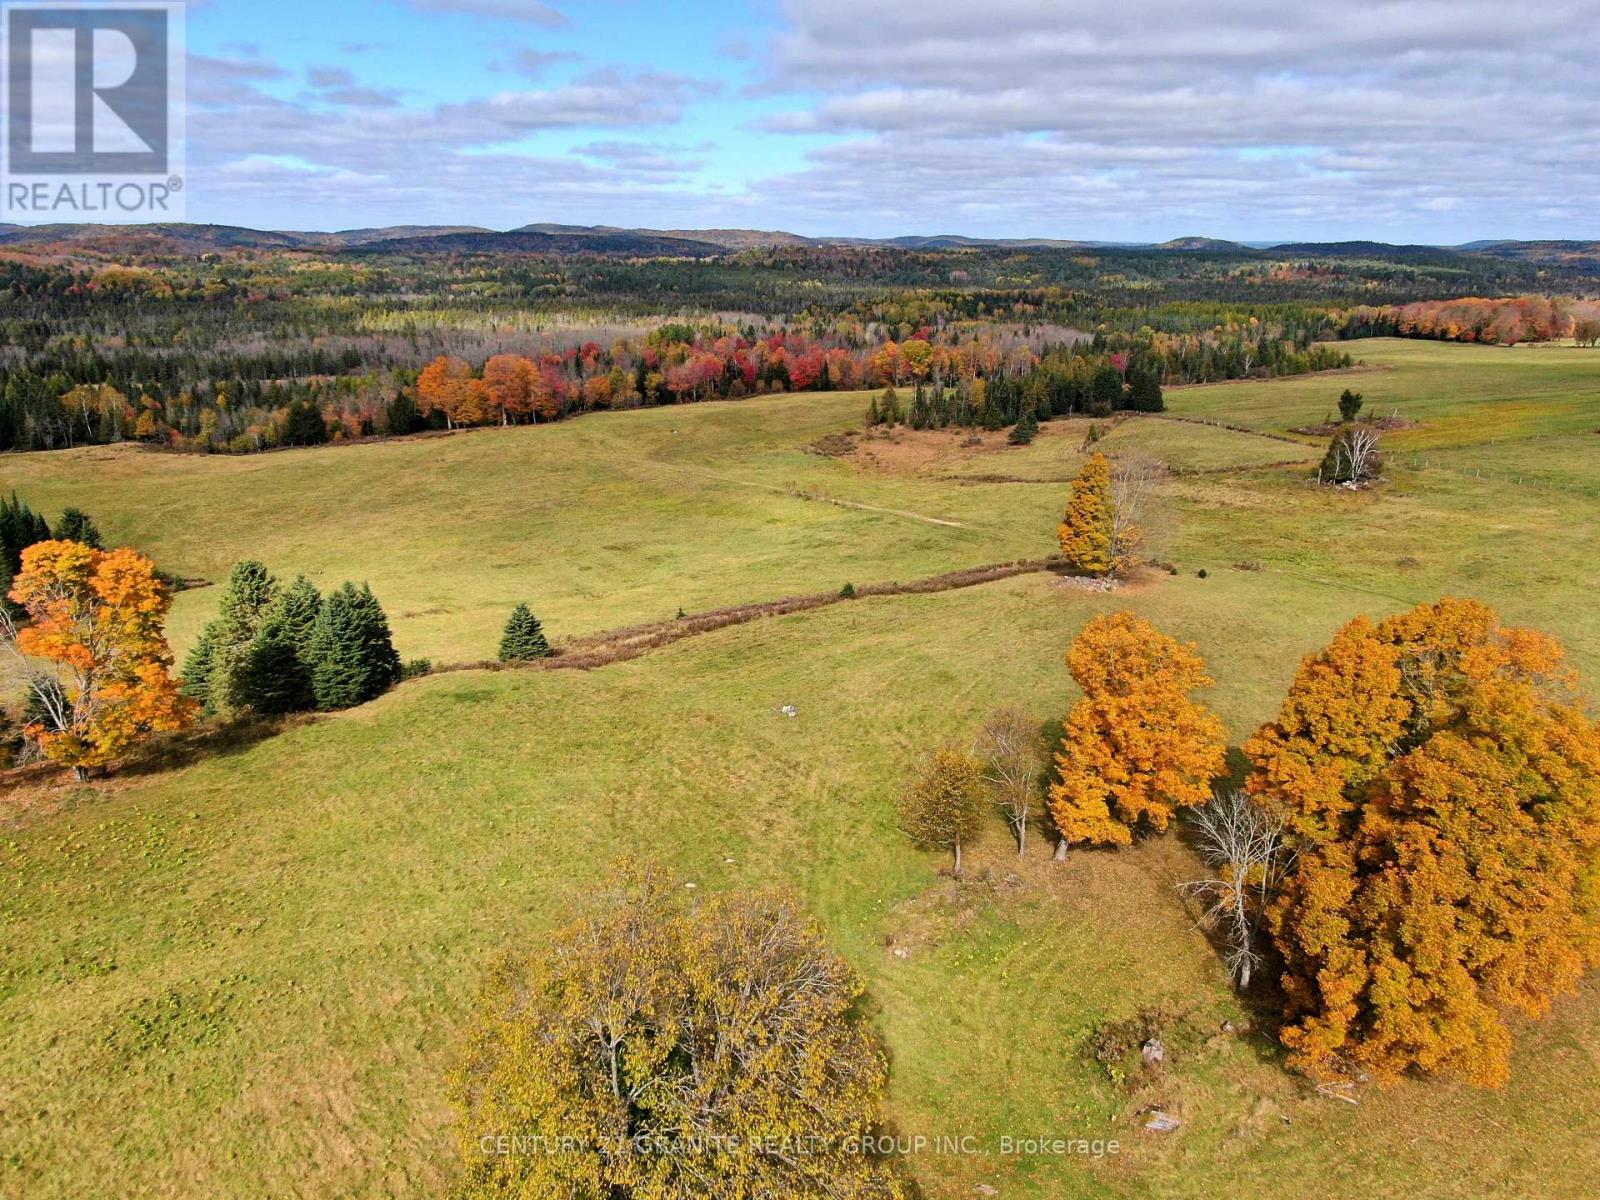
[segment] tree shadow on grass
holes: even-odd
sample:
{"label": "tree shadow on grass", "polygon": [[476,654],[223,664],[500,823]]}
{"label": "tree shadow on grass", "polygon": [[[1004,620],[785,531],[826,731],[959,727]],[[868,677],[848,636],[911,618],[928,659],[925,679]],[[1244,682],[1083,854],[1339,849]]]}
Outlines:
{"label": "tree shadow on grass", "polygon": [[222,721],[208,721],[188,731],[156,738],[118,766],[113,773],[117,778],[128,778],[160,774],[190,765],[202,759],[232,756],[242,752],[289,729],[316,720],[310,713],[286,716],[249,715]]}

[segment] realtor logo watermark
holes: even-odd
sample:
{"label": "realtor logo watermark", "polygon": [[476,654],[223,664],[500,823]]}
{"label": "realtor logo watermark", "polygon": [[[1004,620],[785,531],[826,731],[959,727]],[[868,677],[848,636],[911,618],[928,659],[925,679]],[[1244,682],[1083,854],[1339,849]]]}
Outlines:
{"label": "realtor logo watermark", "polygon": [[11,220],[73,222],[182,220],[185,215],[184,128],[185,4],[177,2],[78,3],[9,1],[4,6],[4,165],[0,180],[4,216]]}

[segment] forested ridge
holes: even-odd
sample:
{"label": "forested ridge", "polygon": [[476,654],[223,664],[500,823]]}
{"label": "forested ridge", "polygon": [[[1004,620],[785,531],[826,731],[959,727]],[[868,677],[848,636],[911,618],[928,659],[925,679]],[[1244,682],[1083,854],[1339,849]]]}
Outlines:
{"label": "forested ridge", "polygon": [[[1255,250],[1221,243],[1202,249],[781,244],[732,249],[670,236],[458,232],[314,246],[303,236],[213,230],[191,243],[168,232],[20,241],[10,234],[0,266],[0,449],[49,449],[130,439],[177,450],[233,453],[466,424],[558,419],[584,411],[791,391],[923,385],[956,388],[1026,380],[1052,352],[1093,340],[1094,367],[1114,364],[1130,391],[1142,371],[1165,385],[1290,374],[1347,364],[1344,356],[1311,349],[1318,342],[1391,334],[1506,343],[1595,333],[1584,261],[1551,263],[1427,248],[1356,245]],[[527,364],[511,399],[430,397],[418,374],[443,358],[464,388],[505,355]]]}

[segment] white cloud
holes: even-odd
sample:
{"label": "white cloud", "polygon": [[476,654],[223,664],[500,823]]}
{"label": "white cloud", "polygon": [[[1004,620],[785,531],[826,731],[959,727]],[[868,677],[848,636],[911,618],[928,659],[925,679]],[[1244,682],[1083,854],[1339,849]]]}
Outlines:
{"label": "white cloud", "polygon": [[464,14],[529,22],[549,28],[558,28],[570,25],[570,20],[563,12],[539,0],[409,0],[412,7],[427,11]]}
{"label": "white cloud", "polygon": [[[1084,220],[1188,233],[1196,220],[1238,235],[1277,226],[1286,212],[1311,229],[1420,227],[1440,217],[1507,226],[1551,192],[1589,196],[1600,179],[1594,157],[1586,153],[1600,53],[1582,31],[1600,20],[1600,1],[1574,0],[1508,9],[1496,0],[1366,0],[1341,6],[1284,4],[1270,0],[1151,0],[1120,16],[1081,0],[878,0],[783,0],[788,27],[767,45],[760,92],[792,102],[757,128],[843,139],[810,155],[807,166],[757,190],[799,192],[820,210],[849,212],[861,199],[854,181],[838,181],[842,161],[873,170],[878,180],[915,180],[921,190],[913,205],[879,202],[889,213],[969,215],[1014,190],[1013,210],[1041,233],[1092,234]],[[1109,188],[1114,207],[1097,213],[1092,199]]]}
{"label": "white cloud", "polygon": [[[761,135],[753,178],[719,196],[701,178],[710,148],[666,144],[692,107],[715,93],[714,85],[638,63],[548,80],[544,71],[566,53],[498,46],[499,84],[521,74],[522,85],[424,109],[397,92],[364,87],[343,67],[312,68],[306,92],[291,102],[275,94],[289,74],[254,52],[191,60],[191,166],[253,161],[230,188],[287,156],[364,182],[351,194],[397,219],[517,223],[559,211],[562,219],[661,226],[755,224],[818,233],[956,232],[1151,239],[1193,233],[1249,238],[1374,237],[1392,240],[1463,240],[1483,236],[1600,236],[1590,198],[1600,189],[1600,157],[1589,152],[1600,55],[1587,31],[1600,26],[1600,0],[1553,0],[1509,9],[1501,0],[1354,0],[1340,7],[1265,0],[1153,0],[1121,11],[1082,0],[778,0],[779,32],[763,45],[725,39],[755,82],[727,102],[726,120]],[[408,0],[414,7],[555,26],[568,20],[560,7],[521,0]],[[595,130],[594,139],[563,156],[508,150],[547,130]]]}

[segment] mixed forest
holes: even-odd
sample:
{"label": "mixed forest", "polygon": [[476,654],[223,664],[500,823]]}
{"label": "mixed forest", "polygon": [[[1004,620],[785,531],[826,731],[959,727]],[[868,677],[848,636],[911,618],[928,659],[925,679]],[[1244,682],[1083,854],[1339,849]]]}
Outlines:
{"label": "mixed forest", "polygon": [[160,238],[0,244],[0,449],[48,449],[127,440],[179,451],[234,453],[476,425],[546,422],[595,411],[791,392],[923,386],[938,409],[959,390],[960,422],[980,425],[1134,406],[1138,388],[1293,375],[1350,364],[1346,342],[1369,336],[1414,336],[1507,345],[1572,336],[1592,344],[1600,332],[1600,309],[1580,299],[1597,285],[1581,265],[1560,267],[1415,248],[1345,246],[1204,250],[847,246],[706,247],[711,254],[553,253],[537,244],[406,238],[340,248],[285,247],[261,240],[190,244]]}

